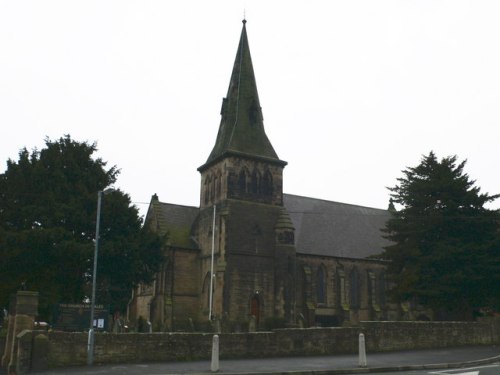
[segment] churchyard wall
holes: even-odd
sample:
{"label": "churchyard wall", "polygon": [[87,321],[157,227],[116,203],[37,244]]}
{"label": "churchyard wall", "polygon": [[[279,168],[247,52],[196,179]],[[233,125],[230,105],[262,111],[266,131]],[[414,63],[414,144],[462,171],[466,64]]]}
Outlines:
{"label": "churchyard wall", "polygon": [[[327,355],[356,353],[358,349],[358,340],[360,332],[365,335],[367,353],[376,352],[451,347],[477,345],[489,345],[500,344],[500,319],[476,322],[362,322],[356,327],[313,328],[305,329],[280,329],[269,332],[241,333],[220,333],[220,359],[276,357],[303,355]],[[123,334],[97,333],[95,340],[95,351],[94,360],[96,364],[153,362],[158,361],[206,360],[210,358],[213,333],[127,333]],[[33,331],[32,340],[19,340],[19,352],[42,353],[47,358],[38,358],[32,355],[33,359],[49,367],[73,366],[85,365],[87,356],[87,333],[43,332]],[[48,337],[41,340],[40,335]]]}

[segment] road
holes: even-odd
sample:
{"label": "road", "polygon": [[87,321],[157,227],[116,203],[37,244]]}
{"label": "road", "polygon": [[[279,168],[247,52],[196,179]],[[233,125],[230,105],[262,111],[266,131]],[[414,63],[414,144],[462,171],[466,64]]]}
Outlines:
{"label": "road", "polygon": [[392,371],[388,372],[373,373],[379,375],[441,375],[500,375],[500,362],[478,366],[467,367],[458,369],[428,370],[407,371],[397,372]]}
{"label": "road", "polygon": [[[368,369],[359,368],[358,357],[354,355],[340,355],[316,357],[298,357],[221,360],[218,374],[224,375],[246,374],[261,375],[302,375],[349,374],[367,372],[380,374],[437,375],[500,375],[500,348],[493,346],[479,346],[475,347],[446,348],[430,350],[422,350],[379,353],[367,353]],[[178,374],[210,374],[210,361],[194,361],[192,362],[179,362],[105,365],[60,368],[48,370],[44,375],[91,375],[155,375]],[[405,372],[396,372],[395,371],[413,368],[421,371]],[[449,364],[454,364],[455,369],[451,370]]]}

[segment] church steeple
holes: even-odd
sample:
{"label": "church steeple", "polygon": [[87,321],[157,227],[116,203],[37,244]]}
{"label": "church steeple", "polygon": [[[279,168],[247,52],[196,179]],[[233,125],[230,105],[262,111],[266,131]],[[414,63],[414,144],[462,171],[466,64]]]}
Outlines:
{"label": "church steeple", "polygon": [[248,41],[246,29],[246,21],[244,20],[236,56],[226,98],[224,98],[221,113],[221,120],[215,144],[206,162],[198,170],[201,174],[200,208],[210,207],[214,204],[234,200],[283,206],[282,190],[283,169],[287,163],[279,159],[266,134],[264,128],[263,119]]}
{"label": "church steeple", "polygon": [[288,163],[279,159],[264,130],[262,110],[260,104],[246,30],[246,20],[243,20],[243,26],[226,98],[224,97],[221,112],[221,121],[215,145],[205,164],[197,169],[201,172],[224,157],[232,155],[259,159],[284,166]]}

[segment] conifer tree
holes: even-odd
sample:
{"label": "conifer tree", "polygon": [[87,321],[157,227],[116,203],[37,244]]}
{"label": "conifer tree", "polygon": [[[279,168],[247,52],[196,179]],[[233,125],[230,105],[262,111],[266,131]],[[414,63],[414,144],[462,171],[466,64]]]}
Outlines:
{"label": "conifer tree", "polygon": [[405,301],[415,299],[420,303],[433,309],[442,318],[452,318],[469,319],[481,308],[498,308],[500,297],[500,251],[499,230],[500,216],[498,211],[487,209],[484,205],[496,199],[500,195],[481,194],[480,190],[464,171],[465,161],[458,163],[456,156],[447,157],[439,161],[432,151],[428,156],[424,156],[418,166],[405,169],[396,186],[390,188],[392,201],[403,208],[399,210],[390,210],[392,217],[387,223],[384,230],[386,237],[394,243],[385,248],[381,258],[389,260],[388,273],[393,282],[392,295],[396,301]]}
{"label": "conifer tree", "polygon": [[[30,290],[39,291],[42,317],[47,319],[52,303],[80,303],[90,296],[96,221],[97,192],[105,189],[116,182],[119,171],[116,166],[106,169],[106,163],[99,158],[94,159],[93,154],[97,151],[96,144],[74,141],[68,135],[54,141],[46,139],[46,148],[29,152],[25,148],[20,151],[18,161],[7,160],[7,169],[0,177],[0,306],[7,306],[10,294],[14,293],[23,285]],[[132,288],[140,282],[151,282],[162,261],[162,239],[144,228],[136,207],[131,204],[130,197],[119,189],[102,199],[97,280],[97,303],[110,304],[114,310],[125,310]]]}

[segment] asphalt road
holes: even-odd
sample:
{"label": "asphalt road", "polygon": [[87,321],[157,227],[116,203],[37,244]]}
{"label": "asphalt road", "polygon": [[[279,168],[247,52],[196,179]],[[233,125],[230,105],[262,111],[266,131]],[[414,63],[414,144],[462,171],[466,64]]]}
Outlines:
{"label": "asphalt road", "polygon": [[[284,375],[308,375],[376,373],[382,374],[391,373],[398,370],[402,373],[414,375],[421,374],[446,375],[450,374],[483,375],[500,375],[500,368],[492,363],[500,361],[500,348],[495,346],[482,346],[427,350],[393,352],[387,353],[367,353],[368,368],[359,368],[358,363],[358,356],[352,355],[313,357],[271,358],[232,360],[221,360],[218,372],[225,375],[233,374]],[[210,361],[196,361],[194,362],[185,362],[126,364],[85,367],[72,367],[50,370],[42,374],[51,375],[69,374],[82,375],[104,374],[115,375],[155,375],[178,374],[195,374],[210,373]],[[477,373],[473,372],[479,370],[463,370],[475,366],[485,366]],[[449,369],[450,364],[456,367],[460,365],[460,369]],[[424,372],[407,372],[411,369]]]}
{"label": "asphalt road", "polygon": [[500,362],[495,363],[475,366],[471,366],[457,369],[446,369],[442,370],[436,369],[432,369],[412,371],[392,372],[387,372],[377,373],[377,375],[395,375],[393,374],[402,375],[500,375]]}

